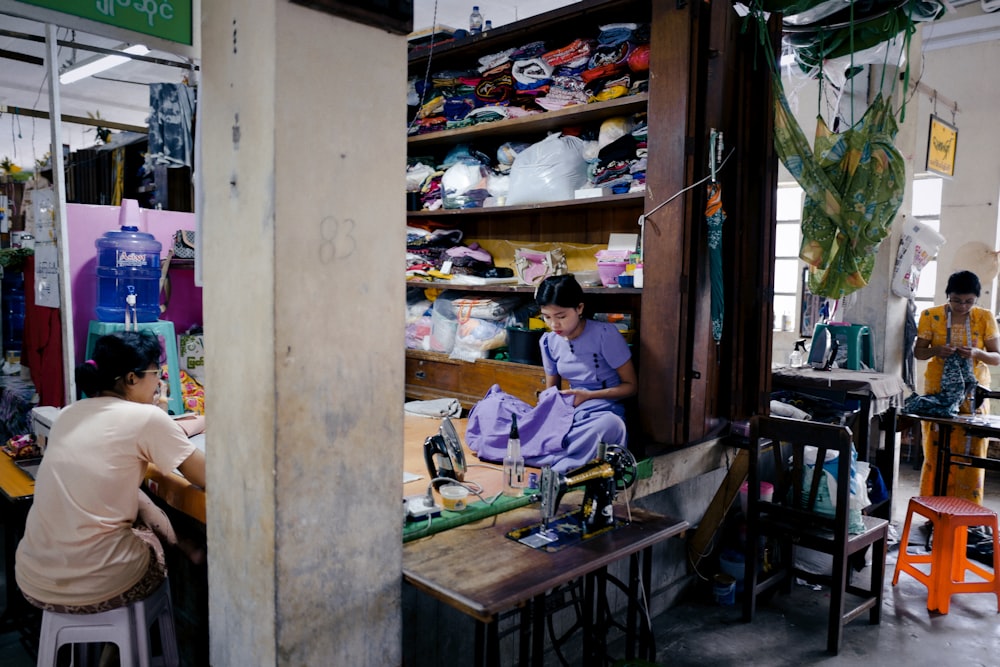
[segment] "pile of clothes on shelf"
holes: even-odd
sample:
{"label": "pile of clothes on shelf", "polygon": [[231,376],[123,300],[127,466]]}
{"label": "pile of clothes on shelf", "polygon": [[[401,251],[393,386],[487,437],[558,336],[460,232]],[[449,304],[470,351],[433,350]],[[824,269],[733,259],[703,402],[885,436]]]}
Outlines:
{"label": "pile of clothes on shelf", "polygon": [[[406,271],[407,279],[418,279],[449,278],[453,275],[469,275],[488,278],[513,277],[513,270],[495,266],[492,255],[474,242],[468,245],[462,243],[463,234],[462,230],[445,228],[433,222],[428,222],[421,226],[413,225],[407,226],[406,257],[407,264]],[[447,261],[450,267],[447,276],[441,270]]]}
{"label": "pile of clothes on shelf", "polygon": [[407,191],[415,198],[416,210],[461,209],[508,205],[531,204],[574,199],[579,189],[600,188],[599,194],[619,194],[644,190],[647,153],[647,132],[646,113],[612,117],[593,128],[568,127],[533,144],[508,140],[489,153],[469,144],[458,144],[439,162],[432,156],[412,156],[407,167]]}
{"label": "pile of clothes on shelf", "polygon": [[473,361],[501,353],[508,343],[508,328],[524,328],[538,312],[538,308],[531,296],[514,294],[506,295],[464,292],[457,290],[425,290],[409,288],[407,292],[406,345],[408,349],[418,349],[446,353],[450,358]]}
{"label": "pile of clothes on shelf", "polygon": [[535,41],[481,57],[476,64],[464,69],[437,71],[425,77],[411,77],[408,83],[408,103],[413,111],[408,133],[412,135],[467,126],[564,108],[575,105],[609,100],[648,91],[649,49],[649,24],[616,23],[600,26],[597,37],[580,37],[558,48],[550,49],[544,41]]}

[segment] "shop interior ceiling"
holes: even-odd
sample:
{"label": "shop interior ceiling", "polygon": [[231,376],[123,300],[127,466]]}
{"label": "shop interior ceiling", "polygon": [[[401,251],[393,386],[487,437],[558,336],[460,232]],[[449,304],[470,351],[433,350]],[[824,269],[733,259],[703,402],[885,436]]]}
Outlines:
{"label": "shop interior ceiling", "polygon": [[[47,111],[49,107],[44,41],[32,41],[22,36],[44,37],[44,24],[14,16],[0,14],[0,160],[9,159],[18,166],[29,169],[49,151],[49,120],[11,112],[11,107]],[[126,125],[145,127],[149,108],[147,83],[178,82],[189,74],[188,70],[140,60],[132,60],[118,67],[59,88],[63,115],[83,117],[99,114],[102,119]],[[426,33],[433,24],[455,29],[468,28],[468,17],[475,0],[414,0],[414,33]],[[497,27],[572,3],[566,0],[478,0],[480,12]],[[63,141],[71,150],[94,145],[97,139],[94,127],[72,123],[63,123]],[[121,47],[120,41],[60,28],[58,36],[60,40],[111,49]],[[57,53],[61,68],[91,57],[94,53],[62,45]],[[982,19],[989,19],[997,34],[993,39],[1000,39],[1000,12],[986,14],[988,3],[1000,0],[956,0],[955,6],[974,3],[983,5]],[[155,49],[145,56],[157,60],[181,62],[181,58]],[[970,26],[970,30],[982,30],[982,26]]]}

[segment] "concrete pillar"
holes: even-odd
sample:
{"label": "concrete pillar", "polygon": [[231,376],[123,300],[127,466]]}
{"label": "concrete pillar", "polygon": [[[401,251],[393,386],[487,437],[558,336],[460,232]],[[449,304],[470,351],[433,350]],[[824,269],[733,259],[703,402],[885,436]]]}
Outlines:
{"label": "concrete pillar", "polygon": [[404,255],[405,93],[406,38],[281,0],[202,2],[203,72],[199,121],[203,127],[203,233],[208,404],[208,530],[211,663],[217,665],[391,665],[400,664],[400,593],[404,287],[401,276]]}

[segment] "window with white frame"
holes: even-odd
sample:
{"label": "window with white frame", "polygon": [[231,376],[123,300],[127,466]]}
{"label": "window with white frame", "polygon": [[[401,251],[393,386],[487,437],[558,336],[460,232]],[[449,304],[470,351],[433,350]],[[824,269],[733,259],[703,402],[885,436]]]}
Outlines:
{"label": "window with white frame", "polygon": [[803,189],[794,183],[779,185],[777,192],[777,217],[775,235],[774,293],[773,302],[774,330],[795,331],[798,325],[801,282],[801,263],[798,257],[801,243],[801,218],[803,198]]}
{"label": "window with white frame", "polygon": [[[940,223],[941,201],[943,182],[942,178],[926,175],[914,177],[913,183],[911,215],[921,223],[940,233]],[[925,267],[921,270],[914,300],[917,314],[935,304],[935,289],[938,265],[936,258],[929,261]]]}

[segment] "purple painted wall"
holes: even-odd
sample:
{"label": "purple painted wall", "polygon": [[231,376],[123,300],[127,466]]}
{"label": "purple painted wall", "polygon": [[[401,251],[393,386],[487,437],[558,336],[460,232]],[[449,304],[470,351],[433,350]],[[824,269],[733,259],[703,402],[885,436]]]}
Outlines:
{"label": "purple painted wall", "polygon": [[[95,241],[108,231],[119,229],[120,207],[95,205],[67,204],[67,224],[69,241],[73,310],[74,341],[76,364],[83,362],[89,321],[96,319],[96,254]],[[174,268],[170,270],[171,296],[167,311],[159,318],[174,322],[176,333],[182,333],[194,324],[202,325],[202,289],[194,284],[194,268]],[[162,257],[172,244],[175,231],[179,229],[195,230],[195,218],[193,213],[139,209],[139,219],[136,225],[140,231],[151,233],[163,246]]]}

